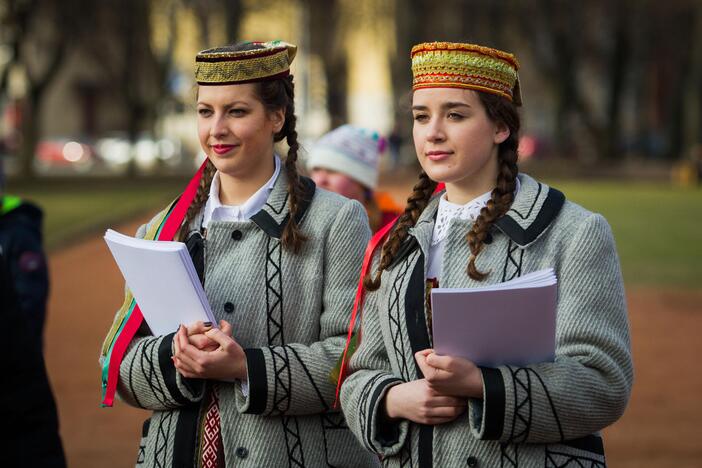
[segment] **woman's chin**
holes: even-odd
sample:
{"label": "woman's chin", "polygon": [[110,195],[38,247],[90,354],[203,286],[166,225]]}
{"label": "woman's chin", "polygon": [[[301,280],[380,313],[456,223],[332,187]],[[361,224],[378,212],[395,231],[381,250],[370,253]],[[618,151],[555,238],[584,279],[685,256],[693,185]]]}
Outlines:
{"label": "woman's chin", "polygon": [[454,179],[458,178],[458,174],[453,173],[456,171],[446,170],[446,168],[436,167],[427,167],[423,169],[432,181],[439,183],[445,183]]}

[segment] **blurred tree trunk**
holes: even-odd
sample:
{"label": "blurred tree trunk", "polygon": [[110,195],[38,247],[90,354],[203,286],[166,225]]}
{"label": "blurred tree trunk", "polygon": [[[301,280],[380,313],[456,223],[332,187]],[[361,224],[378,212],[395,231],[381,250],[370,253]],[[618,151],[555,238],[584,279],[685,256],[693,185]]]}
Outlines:
{"label": "blurred tree trunk", "polygon": [[339,0],[307,0],[305,5],[308,9],[310,53],[320,57],[327,82],[327,105],[332,129],[348,121],[347,90],[348,81],[347,77],[348,67],[346,55],[343,48],[342,39],[339,34],[341,9]]}
{"label": "blurred tree trunk", "polygon": [[[11,0],[7,2],[3,24],[11,28],[10,41],[12,67],[19,66],[24,72],[26,87],[25,95],[22,99],[20,131],[22,135],[19,150],[21,176],[32,179],[35,175],[34,166],[35,149],[41,136],[41,108],[46,93],[58,75],[68,51],[69,45],[74,35],[79,34],[80,26],[74,15],[85,5],[79,0],[67,1],[61,4],[49,1],[27,1]],[[8,86],[9,66],[3,74],[0,85],[4,94]],[[40,55],[36,55],[36,50],[42,51]]]}
{"label": "blurred tree trunk", "polygon": [[228,43],[233,44],[239,40],[239,32],[241,24],[241,20],[244,12],[244,9],[241,0],[227,0],[224,8],[224,12],[226,19],[226,25],[227,39]]}
{"label": "blurred tree trunk", "polygon": [[2,29],[0,40],[7,45],[10,52],[4,67],[0,73],[0,96],[6,96],[8,92],[9,80],[9,76],[13,67],[21,62],[21,47],[26,39],[27,32],[32,15],[37,6],[37,1],[7,0],[0,19],[0,25]]}
{"label": "blurred tree trunk", "polygon": [[[608,160],[615,160],[621,155],[619,150],[622,137],[622,103],[626,96],[624,91],[630,64],[631,49],[629,17],[639,4],[624,0],[617,0],[611,3],[595,2],[577,5],[561,0],[542,0],[520,6],[520,16],[534,19],[521,22],[522,36],[531,38],[535,42],[533,58],[554,92],[556,119],[554,134],[556,150],[563,156],[570,156],[577,145],[574,123],[579,122],[585,131],[585,135],[596,151],[596,157]],[[592,103],[586,90],[593,87],[604,87],[606,92],[593,94],[596,100]],[[578,73],[589,72],[590,81],[582,83]],[[594,28],[594,23],[586,23],[586,7],[590,15],[589,22],[596,21],[599,27]],[[599,47],[603,37],[608,39]]]}
{"label": "blurred tree trunk", "polygon": [[34,178],[34,160],[35,150],[41,135],[41,107],[45,93],[57,75],[66,54],[67,46],[65,38],[60,37],[55,44],[55,48],[50,53],[50,61],[42,75],[32,77],[27,69],[27,93],[24,99],[22,109],[22,139],[20,148],[21,166],[21,173],[24,178]]}
{"label": "blurred tree trunk", "polygon": [[[131,15],[118,15],[117,38],[120,48],[120,69],[111,69],[118,82],[118,88],[123,97],[127,111],[126,129],[128,138],[132,144],[137,142],[143,131],[155,137],[155,125],[160,109],[170,96],[169,82],[172,71],[174,50],[177,43],[176,28],[176,14],[180,5],[176,2],[168,2],[165,12],[166,30],[170,35],[163,50],[155,50],[151,40],[152,33],[151,14],[152,2],[139,0],[120,0],[113,3],[112,8],[129,9]],[[131,177],[137,174],[136,160],[131,157],[125,176]]]}
{"label": "blurred tree trunk", "polygon": [[604,132],[603,153],[604,158],[611,161],[616,159],[620,156],[619,152],[621,135],[621,114],[622,100],[624,93],[624,86],[631,52],[630,48],[628,20],[629,16],[629,5],[623,0],[619,0],[614,3],[613,45],[609,62],[609,89],[606,116],[606,123]]}
{"label": "blurred tree trunk", "polygon": [[[394,11],[396,52],[391,61],[391,72],[395,123],[391,136],[397,141],[398,151],[402,152],[403,143],[412,140],[412,121],[410,112],[412,88],[412,78],[410,53],[413,46],[419,43],[436,40],[427,34],[425,21],[428,17],[431,6],[426,0],[395,0]],[[403,155],[399,153],[399,162],[402,162]],[[412,162],[417,160],[413,157]]]}
{"label": "blurred tree trunk", "polygon": [[692,2],[688,2],[676,11],[672,19],[672,45],[670,49],[671,71],[671,82],[669,86],[670,94],[668,109],[668,124],[666,130],[668,145],[668,149],[665,157],[670,160],[676,160],[682,158],[685,141],[685,135],[686,117],[685,106],[688,95],[688,87],[693,69],[693,57],[692,53],[694,49],[690,41],[696,34],[696,7]]}

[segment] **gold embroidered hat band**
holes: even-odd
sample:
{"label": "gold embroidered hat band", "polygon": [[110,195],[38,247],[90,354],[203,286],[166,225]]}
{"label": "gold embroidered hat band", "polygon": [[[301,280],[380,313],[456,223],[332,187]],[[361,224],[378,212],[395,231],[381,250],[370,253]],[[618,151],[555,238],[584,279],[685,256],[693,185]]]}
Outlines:
{"label": "gold embroidered hat band", "polygon": [[290,66],[296,54],[297,49],[295,45],[279,41],[253,43],[262,47],[249,50],[233,51],[226,48],[215,48],[202,51],[197,54],[195,75],[196,81],[199,85],[216,85],[239,84],[275,79],[289,75],[290,71]]}
{"label": "gold embroidered hat band", "polygon": [[413,90],[438,87],[453,87],[471,89],[499,95],[505,97],[519,106],[522,102],[518,74],[519,64],[515,56],[509,53],[487,47],[470,44],[442,42],[432,42],[415,45],[412,49],[411,54],[413,81]]}

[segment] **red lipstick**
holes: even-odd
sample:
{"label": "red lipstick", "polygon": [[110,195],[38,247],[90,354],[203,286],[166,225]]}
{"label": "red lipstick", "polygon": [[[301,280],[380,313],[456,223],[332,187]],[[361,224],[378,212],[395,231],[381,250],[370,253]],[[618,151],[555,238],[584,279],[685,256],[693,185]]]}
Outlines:
{"label": "red lipstick", "polygon": [[211,145],[211,147],[217,155],[222,155],[227,153],[233,149],[236,145],[229,145],[219,144],[217,145]]}

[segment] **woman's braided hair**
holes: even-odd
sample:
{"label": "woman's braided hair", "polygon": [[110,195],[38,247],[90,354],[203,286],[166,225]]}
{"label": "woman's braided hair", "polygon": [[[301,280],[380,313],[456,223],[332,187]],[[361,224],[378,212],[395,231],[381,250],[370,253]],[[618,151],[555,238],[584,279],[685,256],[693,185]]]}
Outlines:
{"label": "woman's braided hair", "polygon": [[[302,234],[296,219],[304,193],[304,186],[298,173],[296,164],[298,156],[299,145],[297,137],[294,101],[294,84],[292,74],[288,76],[254,83],[257,95],[268,112],[284,109],[285,121],[281,131],[274,135],[274,141],[278,142],[285,139],[289,148],[284,164],[284,168],[288,183],[288,201],[290,214],[286,225],[283,231],[281,241],[284,248],[295,253],[299,252],[306,237]],[[216,170],[212,162],[208,161],[196,195],[186,214],[185,220],[178,233],[178,239],[184,240],[188,233],[190,223],[200,211],[208,197],[211,183]],[[264,48],[260,45],[251,43],[244,43],[220,48],[219,51],[243,51]]]}
{"label": "woman's braided hair", "polygon": [[[466,237],[471,253],[466,271],[471,279],[483,281],[489,273],[479,272],[475,264],[477,256],[483,249],[490,236],[490,230],[495,221],[508,211],[514,199],[514,194],[518,172],[517,161],[518,135],[520,127],[520,118],[515,105],[505,98],[484,92],[476,92],[488,116],[491,121],[503,124],[511,131],[509,137],[498,146],[498,177],[490,199],[480,213]],[[376,291],[380,286],[382,272],[390,266],[408,234],[410,228],[414,226],[428,203],[438,183],[431,180],[426,173],[422,171],[404,210],[392,232],[382,249],[380,262],[374,277],[369,273],[364,279],[364,286],[367,291]]]}

